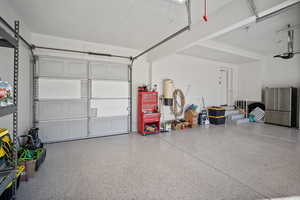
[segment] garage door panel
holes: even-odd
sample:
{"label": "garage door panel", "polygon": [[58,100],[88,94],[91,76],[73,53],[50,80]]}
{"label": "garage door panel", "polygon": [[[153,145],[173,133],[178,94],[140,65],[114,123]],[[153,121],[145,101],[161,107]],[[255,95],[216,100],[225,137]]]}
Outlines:
{"label": "garage door panel", "polygon": [[90,77],[92,81],[90,109],[91,119],[89,124],[90,128],[90,136],[102,136],[119,134],[124,133],[128,133],[129,111],[128,112],[129,100],[129,93],[128,70],[128,66],[124,64],[120,64],[105,62],[99,62],[95,63],[90,63]]}
{"label": "garage door panel", "polygon": [[85,79],[87,76],[87,61],[73,60],[55,59],[51,59],[41,58],[37,67],[36,74],[36,76],[43,77],[50,77],[71,78],[80,78]]}
{"label": "garage door panel", "polygon": [[129,98],[129,89],[128,82],[124,81],[102,81],[96,80],[98,81],[92,81],[92,98]]}
{"label": "garage door panel", "polygon": [[93,100],[91,101],[91,105],[92,113],[98,117],[111,117],[115,116],[126,115],[128,116],[128,99],[104,99],[102,100]]}
{"label": "garage door panel", "polygon": [[90,136],[104,136],[117,134],[128,133],[128,116],[119,116],[115,117],[110,117],[96,118],[92,118],[90,121]]}
{"label": "garage door panel", "polygon": [[86,120],[74,120],[56,121],[40,122],[37,124],[40,129],[39,133],[42,141],[45,142],[53,142],[69,140],[81,138],[85,138],[86,137],[87,125],[88,122],[86,118]]}
{"label": "garage door panel", "polygon": [[64,74],[65,77],[71,77],[86,78],[87,76],[87,62],[73,61],[69,61],[65,63]]}
{"label": "garage door panel", "polygon": [[55,59],[47,60],[48,59],[44,60],[42,58],[39,62],[39,64],[37,67],[36,72],[36,76],[61,76],[64,72],[64,61],[62,60],[53,60]]}
{"label": "garage door panel", "polygon": [[60,119],[84,118],[88,117],[87,116],[87,100],[78,100],[68,101],[62,100],[64,101],[58,100],[54,100],[56,101],[42,101],[36,102],[36,107],[37,107],[36,111],[36,115],[38,119],[42,121]]}
{"label": "garage door panel", "polygon": [[37,98],[40,99],[78,99],[82,97],[82,92],[80,91],[84,88],[81,87],[85,85],[83,84],[82,84],[81,80],[68,80],[56,79],[40,78],[38,81],[37,94]]}
{"label": "garage door panel", "polygon": [[89,91],[88,86],[89,88],[88,84],[88,80],[81,80],[81,98],[88,98],[88,89]]}
{"label": "garage door panel", "polygon": [[98,62],[96,63],[91,63],[90,66],[90,77],[91,79],[110,80],[120,80],[127,81],[128,79],[128,66],[124,64],[115,63],[107,62]]}

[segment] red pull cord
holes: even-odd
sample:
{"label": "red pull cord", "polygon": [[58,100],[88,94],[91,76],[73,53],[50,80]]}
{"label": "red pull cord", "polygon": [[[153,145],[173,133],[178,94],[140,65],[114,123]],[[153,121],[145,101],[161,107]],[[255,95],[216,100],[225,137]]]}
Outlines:
{"label": "red pull cord", "polygon": [[204,13],[203,19],[206,23],[208,21],[207,10],[207,0],[204,0],[204,10],[205,8]]}

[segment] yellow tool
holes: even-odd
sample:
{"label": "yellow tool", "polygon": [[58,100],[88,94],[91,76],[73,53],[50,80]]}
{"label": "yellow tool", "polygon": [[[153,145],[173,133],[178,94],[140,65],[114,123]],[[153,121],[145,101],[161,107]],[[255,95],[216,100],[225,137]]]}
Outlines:
{"label": "yellow tool", "polygon": [[3,128],[0,128],[0,138],[5,135],[8,134],[8,130]]}
{"label": "yellow tool", "polygon": [[11,157],[12,143],[11,139],[8,133],[8,130],[6,129],[0,129],[0,158],[3,158],[5,156],[9,159]]}

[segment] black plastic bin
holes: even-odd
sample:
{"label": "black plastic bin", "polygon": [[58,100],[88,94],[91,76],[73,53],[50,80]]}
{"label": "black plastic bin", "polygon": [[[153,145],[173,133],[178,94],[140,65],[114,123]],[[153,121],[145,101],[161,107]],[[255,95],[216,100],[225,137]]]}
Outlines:
{"label": "black plastic bin", "polygon": [[208,114],[209,116],[213,116],[218,117],[225,116],[225,109],[222,107],[211,107],[209,108],[208,109]]}
{"label": "black plastic bin", "polygon": [[45,160],[46,156],[46,152],[47,152],[45,148],[43,148],[43,152],[37,160],[36,159],[35,171],[39,171],[38,170],[42,164]]}
{"label": "black plastic bin", "polygon": [[[13,195],[13,189],[12,184],[10,187],[6,188],[2,194],[0,196],[0,200],[11,200]],[[17,189],[19,188],[20,184],[20,175],[17,179]]]}
{"label": "black plastic bin", "polygon": [[1,200],[11,200],[13,195],[13,189],[11,185],[10,187],[9,187],[4,191],[0,197]]}
{"label": "black plastic bin", "polygon": [[219,125],[224,124],[225,124],[225,116],[219,117],[209,116],[209,120],[211,124]]}

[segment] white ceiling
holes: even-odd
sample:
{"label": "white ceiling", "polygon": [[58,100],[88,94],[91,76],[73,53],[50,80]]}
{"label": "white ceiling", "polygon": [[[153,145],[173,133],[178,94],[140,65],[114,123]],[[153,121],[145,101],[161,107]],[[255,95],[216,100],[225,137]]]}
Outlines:
{"label": "white ceiling", "polygon": [[288,0],[254,0],[255,5],[257,10],[257,12],[261,12],[266,10],[270,8],[286,1]]}
{"label": "white ceiling", "polygon": [[[28,0],[24,1],[16,0],[10,0],[13,6],[22,17],[32,31],[36,33],[107,44],[120,46],[137,49],[144,49],[154,44],[163,38],[173,33],[187,24],[187,16],[186,9],[184,4],[177,4],[172,0],[72,0]],[[214,41],[233,46],[260,54],[265,54],[280,53],[286,50],[286,43],[287,37],[285,32],[277,33],[275,32],[289,24],[300,24],[300,5],[285,13],[259,23],[250,24],[248,28],[244,27],[233,31],[213,39]],[[199,45],[195,45],[179,53],[186,55],[223,62],[238,64],[256,61],[252,58],[239,55],[214,48],[211,48]],[[220,10],[230,2],[236,4],[242,0],[208,0],[209,16],[220,13]],[[205,23],[202,21],[203,9],[203,0],[191,0],[192,4],[192,20],[194,24]],[[262,12],[287,0],[254,0],[258,11]],[[297,30],[295,36],[295,49],[300,50],[300,30]],[[243,7],[244,12],[248,12],[247,7],[246,0],[243,0],[245,7]],[[212,19],[207,25],[215,25]]]}
{"label": "white ceiling", "polygon": [[[224,43],[251,51],[259,53],[265,55],[276,53],[281,53],[287,51],[287,32],[283,31],[278,33],[278,30],[287,27],[287,24],[295,25],[300,24],[300,6],[296,6],[288,11],[274,17],[268,19],[264,21],[250,25],[249,28],[245,27],[235,30],[219,37],[214,39],[215,41]],[[295,50],[300,50],[300,31],[298,28],[295,32]],[[256,5],[261,5],[263,1],[255,1],[261,3]],[[276,2],[276,0],[273,1]]]}
{"label": "white ceiling", "polygon": [[220,50],[203,46],[197,45],[195,45],[191,47],[180,52],[179,54],[181,54],[196,57],[225,63],[240,64],[257,61],[256,59],[250,58],[248,57],[235,54]]}
{"label": "white ceiling", "polygon": [[[172,2],[172,0],[22,0],[10,0],[13,6],[24,19],[26,23],[33,32],[87,41],[109,44],[138,49],[143,49],[159,41],[163,38],[183,27],[187,24],[186,9],[184,4],[177,4]],[[203,0],[192,0],[192,15],[193,23],[199,22],[203,13]],[[233,0],[209,0],[209,12],[212,13]]]}

